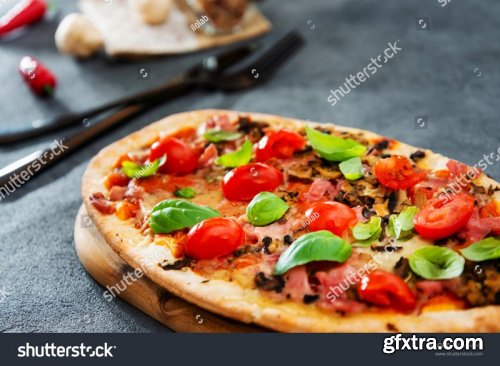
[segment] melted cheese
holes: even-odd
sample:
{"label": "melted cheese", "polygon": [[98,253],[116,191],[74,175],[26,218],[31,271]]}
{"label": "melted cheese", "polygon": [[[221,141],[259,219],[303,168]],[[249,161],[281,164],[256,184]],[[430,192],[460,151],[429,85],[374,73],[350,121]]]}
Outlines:
{"label": "melted cheese", "polygon": [[370,247],[362,248],[354,248],[354,252],[364,253],[372,256],[375,261],[377,265],[377,269],[381,269],[386,271],[393,272],[395,264],[399,261],[402,256],[407,258],[414,252],[418,249],[427,246],[432,245],[432,243],[417,236],[416,234],[414,237],[406,241],[395,241],[393,246],[398,247],[402,247],[402,249],[398,251],[392,252],[384,251],[378,252],[374,252]]}

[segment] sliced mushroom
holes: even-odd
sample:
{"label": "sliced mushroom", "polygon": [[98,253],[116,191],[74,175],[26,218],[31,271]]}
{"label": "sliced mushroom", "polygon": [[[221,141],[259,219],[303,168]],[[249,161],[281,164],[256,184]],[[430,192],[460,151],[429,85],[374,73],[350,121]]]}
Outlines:
{"label": "sliced mushroom", "polygon": [[377,214],[377,215],[382,217],[388,215],[389,215],[388,204],[388,200],[386,200],[382,203],[377,203],[373,205],[373,209]]}
{"label": "sliced mushroom", "polygon": [[328,167],[316,166],[314,168],[321,176],[322,177],[326,179],[337,179],[341,177],[342,177],[342,173],[338,170],[336,170],[332,167]]}
{"label": "sliced mushroom", "polygon": [[405,206],[409,205],[407,201],[408,201],[408,199],[407,194],[405,190],[396,190],[391,192],[389,196],[388,203],[388,209],[390,213],[400,213],[404,207]]}
{"label": "sliced mushroom", "polygon": [[312,168],[304,165],[298,164],[293,164],[289,166],[288,171],[289,176],[290,176],[301,179],[312,179]]}

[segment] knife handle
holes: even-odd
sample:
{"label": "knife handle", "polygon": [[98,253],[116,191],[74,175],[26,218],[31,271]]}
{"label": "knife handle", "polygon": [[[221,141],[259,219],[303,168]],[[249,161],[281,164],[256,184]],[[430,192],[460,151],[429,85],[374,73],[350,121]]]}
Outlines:
{"label": "knife handle", "polygon": [[45,149],[37,151],[11,164],[0,170],[0,201],[6,189],[10,192],[10,188],[14,190],[46,169],[71,154],[90,141],[99,137],[107,130],[167,100],[180,96],[193,89],[191,83],[180,83],[172,85],[170,89],[159,96],[141,104],[133,104],[123,108],[99,121],[58,140]]}
{"label": "knife handle", "polygon": [[89,141],[103,131],[112,126],[141,112],[147,108],[146,105],[133,105],[123,109],[116,113],[89,127],[83,129],[69,136],[54,141],[51,145],[44,149],[36,151],[0,170],[0,199],[5,191],[1,188],[4,188],[11,192],[42,172],[46,169],[69,155],[85,143]]}
{"label": "knife handle", "polygon": [[73,126],[84,125],[92,118],[102,114],[107,111],[121,107],[122,108],[134,104],[145,103],[159,98],[164,100],[174,90],[178,90],[180,87],[194,83],[186,76],[181,76],[159,87],[130,96],[125,97],[85,111],[64,114],[58,116],[40,119],[33,121],[26,127],[0,130],[0,145],[10,144],[22,141],[42,135],[46,133],[55,131]]}

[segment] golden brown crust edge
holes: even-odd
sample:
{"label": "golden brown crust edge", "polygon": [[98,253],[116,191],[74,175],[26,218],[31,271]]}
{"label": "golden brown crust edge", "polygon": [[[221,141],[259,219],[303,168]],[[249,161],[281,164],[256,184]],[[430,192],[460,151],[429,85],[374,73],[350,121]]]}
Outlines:
{"label": "golden brown crust edge", "polygon": [[[272,115],[221,110],[201,110],[169,116],[104,148],[89,164],[82,181],[82,195],[87,211],[101,233],[113,250],[134,268],[141,268],[150,279],[174,294],[215,313],[247,323],[253,323],[279,331],[288,332],[494,332],[500,331],[500,306],[492,306],[463,310],[426,313],[420,316],[409,316],[401,314],[380,314],[366,313],[343,317],[325,312],[312,305],[306,305],[289,302],[277,304],[259,294],[257,289],[244,289],[232,282],[213,280],[203,283],[205,279],[189,270],[185,271],[165,271],[157,264],[165,260],[171,260],[172,256],[166,248],[150,243],[133,227],[126,221],[121,221],[113,215],[105,216],[98,212],[90,202],[89,197],[93,192],[105,192],[103,181],[120,155],[148,145],[158,137],[160,133],[170,133],[182,126],[191,125],[198,125],[214,114],[223,113],[231,116],[248,115],[256,120],[265,121],[277,127],[296,127],[304,121]],[[433,166],[443,163],[444,157],[426,150]],[[338,130],[361,131],[371,137],[378,137],[375,133],[334,125]],[[416,148],[401,143],[400,148],[403,151]]]}

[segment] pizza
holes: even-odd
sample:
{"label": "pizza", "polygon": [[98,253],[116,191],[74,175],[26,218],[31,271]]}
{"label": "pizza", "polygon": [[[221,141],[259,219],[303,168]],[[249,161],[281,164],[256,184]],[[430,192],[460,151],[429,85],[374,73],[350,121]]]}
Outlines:
{"label": "pizza", "polygon": [[82,192],[86,209],[110,247],[133,267],[142,269],[149,278],[175,295],[215,313],[247,323],[254,323],[277,331],[298,332],[495,332],[500,330],[500,185],[483,172],[487,167],[484,161],[473,167],[424,149],[420,149],[372,132],[325,123],[314,123],[270,115],[219,110],[202,110],[169,116],[105,148],[90,163],[83,177]]}

